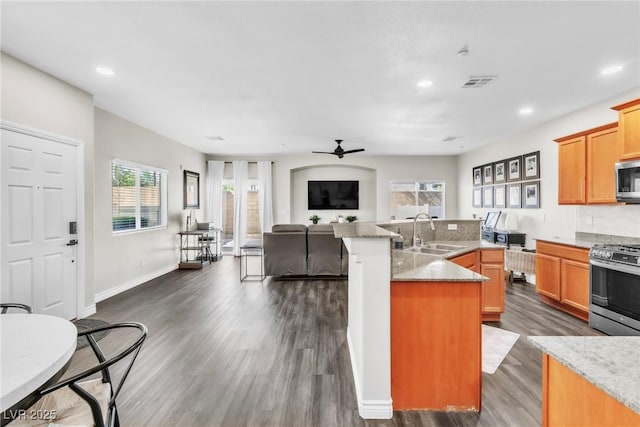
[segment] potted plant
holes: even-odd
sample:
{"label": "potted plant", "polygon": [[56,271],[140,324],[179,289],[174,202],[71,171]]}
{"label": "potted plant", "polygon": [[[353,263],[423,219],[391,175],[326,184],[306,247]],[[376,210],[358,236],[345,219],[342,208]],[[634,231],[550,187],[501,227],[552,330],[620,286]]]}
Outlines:
{"label": "potted plant", "polygon": [[351,216],[347,216],[346,219],[349,223],[353,222],[357,220],[357,216],[353,215],[349,215]]}
{"label": "potted plant", "polygon": [[314,223],[312,224],[317,224],[320,219],[322,218],[315,214],[309,217],[309,219]]}

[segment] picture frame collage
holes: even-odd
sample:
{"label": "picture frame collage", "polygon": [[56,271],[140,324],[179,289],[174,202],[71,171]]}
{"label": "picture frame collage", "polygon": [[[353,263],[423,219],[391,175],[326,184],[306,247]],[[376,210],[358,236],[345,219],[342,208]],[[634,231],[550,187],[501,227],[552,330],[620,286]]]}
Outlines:
{"label": "picture frame collage", "polygon": [[473,186],[472,191],[472,206],[476,208],[492,208],[533,209],[540,208],[540,151],[526,154],[474,167],[472,171]]}

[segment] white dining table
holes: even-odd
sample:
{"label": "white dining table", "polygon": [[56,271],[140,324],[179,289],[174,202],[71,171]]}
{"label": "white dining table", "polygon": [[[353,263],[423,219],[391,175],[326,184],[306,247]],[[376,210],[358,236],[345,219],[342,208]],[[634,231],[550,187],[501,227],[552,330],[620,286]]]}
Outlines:
{"label": "white dining table", "polygon": [[72,357],[76,349],[77,335],[77,328],[69,321],[55,316],[36,314],[1,314],[0,319],[0,412],[4,412],[41,387],[62,369]]}

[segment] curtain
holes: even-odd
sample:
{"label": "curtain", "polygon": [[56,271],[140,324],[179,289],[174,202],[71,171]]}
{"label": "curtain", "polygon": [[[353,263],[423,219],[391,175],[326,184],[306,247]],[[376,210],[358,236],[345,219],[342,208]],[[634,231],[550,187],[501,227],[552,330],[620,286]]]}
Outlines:
{"label": "curtain", "polygon": [[257,161],[258,168],[259,190],[260,225],[263,232],[271,231],[273,224],[273,214],[272,191],[272,165],[271,161]]}
{"label": "curtain", "polygon": [[233,161],[234,191],[234,214],[233,231],[234,255],[240,256],[240,247],[245,243],[247,227],[247,203],[248,181],[248,161]]}
{"label": "curtain", "polygon": [[224,168],[224,161],[208,161],[208,198],[207,196],[208,204],[207,208],[208,216],[208,221],[213,223],[216,228],[223,229],[223,200],[222,187]]}

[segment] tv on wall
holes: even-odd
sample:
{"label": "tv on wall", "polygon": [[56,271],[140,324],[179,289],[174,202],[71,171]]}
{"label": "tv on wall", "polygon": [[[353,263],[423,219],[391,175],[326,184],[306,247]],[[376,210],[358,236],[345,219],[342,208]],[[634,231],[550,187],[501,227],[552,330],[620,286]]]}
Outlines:
{"label": "tv on wall", "polygon": [[308,181],[308,210],[334,210],[359,209],[359,181]]}

